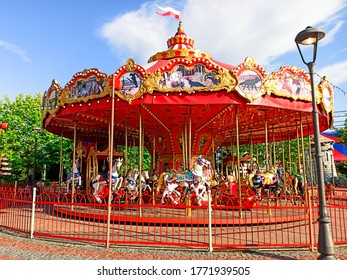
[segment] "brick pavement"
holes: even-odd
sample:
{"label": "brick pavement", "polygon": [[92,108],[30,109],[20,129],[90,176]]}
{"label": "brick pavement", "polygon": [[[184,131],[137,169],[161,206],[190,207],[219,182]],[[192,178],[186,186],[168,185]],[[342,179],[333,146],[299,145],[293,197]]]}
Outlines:
{"label": "brick pavement", "polygon": [[[0,260],[117,260],[212,260],[315,260],[317,257],[317,252],[308,251],[307,248],[302,249],[280,250],[257,250],[239,251],[217,252],[210,253],[205,251],[198,251],[167,249],[140,248],[123,246],[122,247],[112,246],[108,249],[102,244],[90,244],[42,239],[38,238],[31,239],[27,236],[7,231],[0,229]],[[347,260],[347,246],[343,247],[336,247],[335,254],[336,259]]]}

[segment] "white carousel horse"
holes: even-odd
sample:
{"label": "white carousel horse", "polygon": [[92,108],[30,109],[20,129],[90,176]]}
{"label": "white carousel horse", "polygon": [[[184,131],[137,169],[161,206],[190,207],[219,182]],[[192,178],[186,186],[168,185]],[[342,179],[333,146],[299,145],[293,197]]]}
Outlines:
{"label": "white carousel horse", "polygon": [[[93,179],[92,180],[92,185],[94,189],[93,195],[99,204],[103,199],[107,197],[109,192],[108,187],[109,173],[105,174],[99,174]],[[118,173],[120,169],[123,162],[123,158],[117,158],[114,162],[112,167],[111,182],[111,193],[114,192],[118,192],[122,185],[123,179]],[[111,199],[112,201],[112,196]]]}
{"label": "white carousel horse", "polygon": [[66,186],[66,190],[68,193],[70,184],[74,179],[74,183],[76,182],[78,187],[80,187],[82,183],[82,176],[80,172],[79,171],[80,164],[78,159],[75,159],[75,163],[73,166],[73,172],[70,172],[67,177]]}
{"label": "white carousel horse", "polygon": [[[94,189],[93,195],[98,203],[100,203],[107,198],[109,191],[108,183],[104,177],[100,174],[98,174],[92,181],[92,185]],[[113,198],[113,196],[111,192],[111,201]]]}
{"label": "white carousel horse", "polygon": [[183,173],[176,173],[175,171],[171,171],[167,173],[162,175],[166,187],[163,193],[161,202],[165,205],[165,199],[166,195],[176,206],[179,203],[173,199],[172,194],[180,195],[176,189],[183,181],[186,185],[184,186],[194,191],[197,198],[198,205],[201,206],[202,204],[203,197],[206,192],[206,184],[209,188],[210,182],[213,176],[213,171],[211,163],[207,160],[199,156],[196,160],[193,167],[190,171]]}
{"label": "white carousel horse", "polygon": [[141,185],[142,191],[146,191],[147,190],[151,191],[152,190],[149,184],[147,184],[147,180],[149,179],[149,174],[147,170],[143,171],[142,172],[140,176],[139,175],[139,170],[137,169],[133,169],[128,172],[126,179],[126,184],[125,188],[128,194],[130,194],[133,199],[137,197],[139,192],[139,186],[141,181]]}
{"label": "white carousel horse", "polygon": [[[182,180],[177,178],[177,175],[175,169],[171,171],[162,173],[158,180],[159,182],[161,181],[163,182],[165,186],[165,191],[164,189],[161,201],[162,205],[165,205],[165,198],[167,197],[171,200],[174,205],[179,205],[178,201],[174,199],[172,195],[176,195],[179,199],[181,196],[180,192],[176,190],[180,185],[183,181]],[[185,187],[188,187],[188,183],[186,181],[185,183]],[[184,178],[186,174],[181,174],[179,175],[183,175]]]}
{"label": "white carousel horse", "polygon": [[206,192],[206,186],[210,187],[211,182],[213,175],[213,171],[211,162],[201,156],[199,156],[195,162],[195,163],[192,170],[191,171],[193,175],[193,180],[191,184],[190,185],[193,189],[198,199],[198,205],[201,206],[201,202]]}
{"label": "white carousel horse", "polygon": [[123,180],[123,177],[118,173],[121,167],[123,162],[123,158],[117,158],[114,162],[112,168],[112,179],[111,190],[113,191],[117,191],[121,188]]}
{"label": "white carousel horse", "polygon": [[151,186],[147,183],[150,178],[149,175],[149,171],[147,170],[143,170],[145,171],[142,171],[140,178],[141,185],[142,191],[144,191],[148,190],[150,193],[152,190]]}

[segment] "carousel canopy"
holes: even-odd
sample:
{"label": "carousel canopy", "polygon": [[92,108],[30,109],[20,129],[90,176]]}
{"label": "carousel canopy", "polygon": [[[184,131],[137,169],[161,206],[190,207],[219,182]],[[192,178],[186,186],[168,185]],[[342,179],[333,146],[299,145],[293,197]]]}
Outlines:
{"label": "carousel canopy", "polygon": [[[95,68],[76,73],[63,88],[54,80],[43,96],[42,127],[51,132],[72,139],[76,135],[77,139],[107,145],[111,119],[112,103],[114,104],[114,145],[124,145],[127,138],[128,146],[138,142],[140,128],[144,134],[144,144],[149,151],[161,154],[182,154],[187,147],[194,154],[211,154],[221,145],[235,145],[237,135],[240,144],[293,139],[301,135],[301,130],[304,136],[313,134],[310,77],[305,71],[294,66],[285,66],[270,74],[252,58],[248,57],[242,62],[234,66],[214,60],[208,53],[194,49],[194,40],[187,36],[180,21],[176,34],[167,41],[168,49],[157,53],[150,58],[147,65],[140,66],[132,59],[128,59],[125,64],[109,75],[101,72]],[[317,87],[317,107],[319,114],[320,128],[322,132],[332,126],[333,91],[325,77]]]}
{"label": "carousel canopy", "polygon": [[334,161],[338,161],[336,162],[343,161],[347,161],[347,146],[342,143],[341,135],[339,135],[339,133],[335,131],[326,131],[320,134],[323,135],[321,136],[331,139],[333,142],[334,140],[333,147],[333,155]]}

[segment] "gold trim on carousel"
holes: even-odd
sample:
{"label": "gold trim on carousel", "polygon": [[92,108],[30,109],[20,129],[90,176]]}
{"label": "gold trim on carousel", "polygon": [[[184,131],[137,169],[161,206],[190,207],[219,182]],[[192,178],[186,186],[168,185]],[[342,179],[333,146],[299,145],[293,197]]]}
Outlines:
{"label": "gold trim on carousel", "polygon": [[159,60],[165,59],[182,58],[188,58],[192,57],[197,58],[204,58],[208,60],[212,59],[211,55],[205,52],[199,51],[201,50],[187,49],[170,49],[165,51],[159,52],[154,55],[150,58],[148,62],[153,62]]}
{"label": "gold trim on carousel", "polygon": [[284,83],[284,77],[288,72],[292,80],[296,80],[300,77],[303,77],[303,81],[307,91],[311,89],[310,82],[310,78],[308,74],[302,69],[294,66],[283,66],[278,70],[273,72],[264,83],[264,87],[266,88],[266,93],[269,95],[273,94],[277,96],[283,97],[295,100],[310,101],[312,100],[311,95],[311,91],[307,92],[307,96],[303,96],[298,94],[283,91],[283,84],[282,86],[282,90],[278,88],[281,86],[279,82]]}
{"label": "gold trim on carousel", "polygon": [[104,97],[108,95],[111,96],[112,92],[112,87],[109,86],[110,77],[108,75],[104,80],[103,85],[102,83],[103,90],[100,94],[96,95],[89,95],[85,97],[74,98],[70,98],[69,95],[71,92],[71,87],[67,87],[67,86],[62,90],[61,94],[60,103],[60,107],[70,104],[81,103],[81,102],[86,103],[91,100],[100,98]]}
{"label": "gold trim on carousel", "polygon": [[[57,111],[59,107],[59,101],[62,89],[62,88],[58,82],[54,79],[53,79],[50,87],[49,88],[44,94],[42,98],[42,120],[45,119],[48,114],[55,114]],[[50,97],[52,93],[55,90],[57,93],[57,102],[55,108],[51,109],[49,108],[50,104]]]}
{"label": "gold trim on carousel", "polygon": [[[129,58],[124,65],[117,70],[114,74],[116,80],[120,81],[121,77],[127,74],[128,73],[134,73],[138,75],[141,80],[141,85],[137,92],[134,94],[125,95],[122,90],[119,89],[115,90],[115,94],[120,98],[126,101],[130,104],[131,104],[133,100],[140,98],[146,93],[146,89],[144,86],[144,81],[148,75],[147,71],[141,66],[135,63],[135,61],[131,58]],[[112,80],[111,82],[111,89],[112,87]]]}
{"label": "gold trim on carousel", "polygon": [[[206,60],[192,60],[178,59],[176,63],[170,62],[159,69],[155,73],[151,73],[147,75],[143,81],[143,84],[145,88],[147,93],[152,94],[154,91],[166,93],[180,93],[184,92],[189,94],[203,91],[208,92],[224,90],[228,92],[232,92],[237,84],[237,78],[235,74],[231,71],[225,71],[219,66],[212,63],[206,64]],[[214,77],[215,79],[220,81],[219,83],[210,87],[194,86],[189,88],[185,87],[180,87],[170,88],[162,85],[160,82],[164,80],[162,75],[165,73],[173,74],[174,70],[174,66],[182,65],[188,71],[193,69],[195,65],[200,65],[204,66],[204,70],[208,73],[212,73],[213,72],[217,73]]]}
{"label": "gold trim on carousel", "polygon": [[[266,89],[264,84],[264,80],[266,80],[268,76],[267,72],[266,71],[263,67],[256,63],[253,57],[246,57],[243,63],[240,64],[230,71],[232,71],[235,75],[237,77],[238,83],[235,88],[235,89],[239,94],[240,95],[251,103],[252,102],[256,99],[257,99],[266,94]],[[247,86],[246,85],[243,89],[241,86],[242,86],[242,81],[240,84],[240,77],[244,71],[251,71],[255,73],[259,78],[260,79],[253,84],[252,83],[253,88],[248,88],[248,91],[245,90]],[[262,83],[261,84],[259,90],[253,93],[252,91],[258,82]]]}
{"label": "gold trim on carousel", "polygon": [[[328,114],[334,110],[334,100],[333,95],[334,97],[333,90],[326,76],[324,76],[321,80],[317,87],[317,93],[319,101],[319,103],[317,99],[317,104],[322,103],[324,111]],[[330,100],[330,104],[327,104],[324,94],[324,92],[328,92],[326,93],[329,94]]]}

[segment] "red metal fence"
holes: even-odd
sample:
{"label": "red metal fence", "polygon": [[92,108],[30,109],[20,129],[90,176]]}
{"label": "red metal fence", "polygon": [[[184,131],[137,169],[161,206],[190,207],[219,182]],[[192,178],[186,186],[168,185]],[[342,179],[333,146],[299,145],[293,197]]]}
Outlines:
{"label": "red metal fence", "polygon": [[[32,190],[26,190],[9,185],[0,187],[0,227],[28,234],[32,237],[44,237],[98,243],[118,244],[156,246],[175,246],[189,248],[224,249],[239,248],[264,248],[303,247],[312,248],[317,246],[318,234],[318,207],[315,194],[311,196],[308,204],[299,199],[283,198],[276,200],[263,198],[253,207],[238,206],[233,201],[226,203],[224,198],[202,206],[188,206],[160,205],[149,195],[144,195],[141,204],[117,200],[108,207],[108,204],[97,204],[92,194],[76,192],[71,204],[71,193],[64,193],[52,191],[44,192],[34,196]],[[327,196],[327,201],[334,244],[347,244],[347,189],[342,188]]]}

